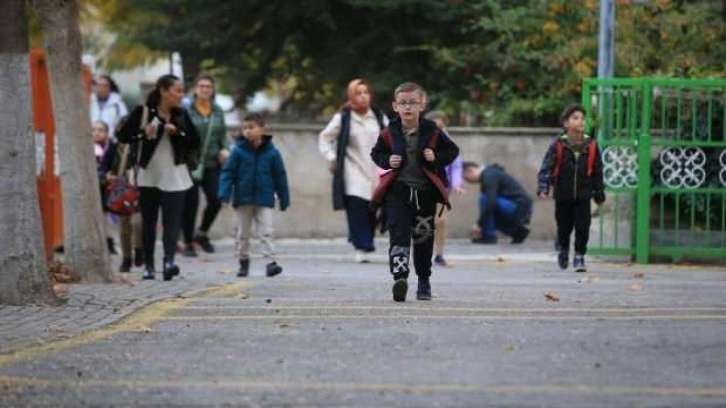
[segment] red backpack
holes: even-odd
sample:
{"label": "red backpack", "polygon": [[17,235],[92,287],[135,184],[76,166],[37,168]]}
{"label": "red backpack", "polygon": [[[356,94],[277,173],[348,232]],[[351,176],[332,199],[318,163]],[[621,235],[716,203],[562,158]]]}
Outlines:
{"label": "red backpack", "polygon": [[[588,146],[587,153],[587,176],[591,178],[593,171],[594,167],[597,157],[597,144],[593,139]],[[558,139],[555,143],[555,164],[552,173],[555,178],[559,176],[563,160],[564,149],[562,141]]]}

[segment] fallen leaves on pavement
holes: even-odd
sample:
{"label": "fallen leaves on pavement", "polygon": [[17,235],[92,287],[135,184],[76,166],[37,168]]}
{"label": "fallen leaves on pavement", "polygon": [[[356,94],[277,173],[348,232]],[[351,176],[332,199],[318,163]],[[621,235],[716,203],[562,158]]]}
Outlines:
{"label": "fallen leaves on pavement", "polygon": [[630,291],[641,291],[643,290],[643,286],[638,283],[633,283],[629,288]]}
{"label": "fallen leaves on pavement", "polygon": [[560,301],[560,296],[555,293],[545,293],[544,296],[547,301],[557,302]]}
{"label": "fallen leaves on pavement", "polygon": [[637,279],[643,279],[645,276],[645,274],[641,272],[636,272],[634,276]]}

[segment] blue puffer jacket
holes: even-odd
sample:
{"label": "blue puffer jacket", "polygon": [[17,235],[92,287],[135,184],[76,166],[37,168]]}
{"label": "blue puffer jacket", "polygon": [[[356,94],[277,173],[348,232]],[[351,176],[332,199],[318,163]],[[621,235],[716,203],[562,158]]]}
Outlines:
{"label": "blue puffer jacket", "polygon": [[277,195],[282,212],[286,210],[290,203],[290,198],[286,173],[282,157],[271,141],[272,136],[265,135],[261,145],[256,149],[243,137],[239,138],[223,168],[220,177],[219,198],[224,202],[229,202],[231,197],[234,207],[245,205],[254,205],[264,207],[275,207],[275,193]]}

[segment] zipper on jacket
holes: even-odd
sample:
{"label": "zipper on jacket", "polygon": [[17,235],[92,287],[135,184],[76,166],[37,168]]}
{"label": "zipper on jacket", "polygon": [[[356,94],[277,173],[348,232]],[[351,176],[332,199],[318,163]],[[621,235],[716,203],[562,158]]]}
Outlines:
{"label": "zipper on jacket", "polygon": [[579,152],[575,152],[573,148],[573,154],[575,158],[574,180],[573,191],[574,189],[573,195],[574,193],[573,199],[577,200],[577,186],[578,182],[579,162],[580,154]]}

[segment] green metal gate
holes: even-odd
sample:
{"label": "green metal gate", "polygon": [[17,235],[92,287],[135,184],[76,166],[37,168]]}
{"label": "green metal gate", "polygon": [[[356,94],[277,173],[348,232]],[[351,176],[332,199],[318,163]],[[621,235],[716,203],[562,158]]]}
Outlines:
{"label": "green metal gate", "polygon": [[605,182],[609,198],[604,212],[593,221],[590,244],[591,253],[611,255],[631,255],[640,263],[646,263],[651,256],[669,256],[675,261],[685,256],[703,258],[726,258],[726,101],[726,80],[700,80],[641,78],[614,79],[586,79],[583,85],[583,104],[587,112],[587,131],[597,139],[602,152]]}

